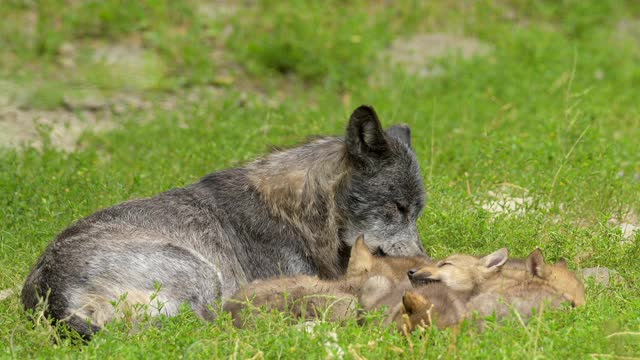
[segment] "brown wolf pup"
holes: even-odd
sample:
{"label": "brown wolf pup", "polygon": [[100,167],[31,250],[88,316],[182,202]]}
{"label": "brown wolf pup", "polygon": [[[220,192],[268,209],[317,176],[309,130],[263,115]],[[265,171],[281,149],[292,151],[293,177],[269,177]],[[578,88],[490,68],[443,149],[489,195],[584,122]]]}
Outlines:
{"label": "brown wolf pup", "polygon": [[[437,263],[429,263],[421,268],[409,270],[407,274],[411,283],[416,289],[408,289],[400,284],[394,284],[381,279],[371,278],[363,288],[360,301],[365,310],[380,309],[383,305],[388,307],[386,323],[396,323],[400,331],[404,326],[407,331],[411,331],[418,325],[429,326],[435,323],[438,327],[443,328],[458,323],[466,314],[465,304],[485,281],[498,273],[507,260],[508,250],[503,248],[480,259],[469,255],[453,255]],[[377,282],[376,286],[368,286],[373,282]]]}
{"label": "brown wolf pup", "polygon": [[418,286],[422,284],[440,281],[452,290],[467,293],[472,296],[478,292],[486,281],[497,276],[501,273],[502,268],[508,259],[508,250],[504,247],[490,254],[480,258],[469,255],[459,254],[452,255],[436,263],[431,263],[417,269],[408,272],[409,278],[414,286]]}
{"label": "brown wolf pup", "polygon": [[508,251],[505,247],[490,254],[480,258],[469,255],[457,254],[452,255],[436,263],[431,263],[421,268],[409,270],[408,276],[414,288],[406,291],[402,296],[401,301],[402,305],[396,313],[392,313],[390,321],[395,322],[399,330],[409,332],[420,326],[429,326],[436,324],[440,329],[457,324],[467,316],[466,303],[476,294],[480,291],[486,282],[501,275],[504,266],[508,259]]}
{"label": "brown wolf pup", "polygon": [[222,309],[231,313],[234,325],[238,327],[244,326],[242,315],[244,309],[254,306],[256,314],[259,307],[266,306],[272,309],[289,312],[294,318],[314,319],[319,318],[332,321],[340,321],[357,316],[358,302],[358,296],[363,285],[370,277],[381,276],[393,283],[404,281],[409,285],[406,276],[407,271],[418,266],[425,266],[430,260],[424,256],[405,257],[379,256],[373,256],[365,243],[363,236],[359,236],[352,248],[350,257],[345,276],[337,280],[324,280],[314,276],[303,275],[292,277],[283,277],[254,281],[237,291],[224,305]]}
{"label": "brown wolf pup", "polygon": [[[584,305],[584,287],[575,274],[568,269],[564,260],[554,264],[545,264],[541,249],[536,249],[523,261],[506,263],[500,260],[501,264],[497,270],[488,272],[483,265],[491,262],[491,256],[495,260],[502,257],[500,253],[506,254],[506,249],[502,249],[481,259],[466,255],[453,255],[437,263],[435,267],[428,266],[408,274],[415,285],[423,281],[442,281],[441,285],[446,285],[451,291],[443,289],[430,295],[428,288],[437,284],[431,283],[407,293],[403,298],[403,312],[407,314],[410,321],[407,325],[410,330],[418,324],[431,325],[434,315],[456,322],[475,311],[482,316],[487,316],[495,313],[498,318],[503,318],[509,315],[512,309],[516,311],[524,318],[530,317],[534,309],[541,311],[546,304],[547,308],[559,308],[564,301],[576,306]],[[459,299],[466,299],[466,312],[455,321],[456,316],[460,314],[456,306],[442,308],[436,307],[441,298],[455,296]],[[430,310],[431,303],[434,307]]]}
{"label": "brown wolf pup", "polygon": [[469,311],[477,311],[479,315],[484,316],[496,314],[497,318],[503,318],[507,316],[513,311],[517,311],[522,318],[529,318],[533,313],[534,309],[538,312],[548,309],[556,309],[561,307],[563,303],[568,303],[575,307],[584,305],[585,301],[584,285],[573,272],[568,269],[564,260],[554,264],[546,264],[541,249],[536,249],[525,259],[525,271],[507,271],[504,277],[495,279],[486,283],[482,292],[471,299],[467,305]]}

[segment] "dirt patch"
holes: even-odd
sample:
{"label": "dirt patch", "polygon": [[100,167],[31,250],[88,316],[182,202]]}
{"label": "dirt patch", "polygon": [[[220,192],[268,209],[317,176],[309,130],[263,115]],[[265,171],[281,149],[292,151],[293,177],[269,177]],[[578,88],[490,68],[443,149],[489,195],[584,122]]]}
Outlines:
{"label": "dirt patch", "polygon": [[2,131],[0,137],[0,145],[10,147],[31,146],[41,149],[47,138],[53,147],[68,152],[75,150],[78,139],[82,133],[88,130],[95,131],[102,131],[114,128],[115,124],[111,119],[111,112],[102,112],[82,111],[77,113],[61,110],[46,111],[38,110],[24,110],[17,108],[8,107],[0,110],[0,127]]}
{"label": "dirt patch", "polygon": [[421,77],[425,77],[438,75],[444,72],[443,68],[434,63],[435,60],[448,56],[456,55],[465,60],[471,59],[476,56],[486,56],[492,53],[494,47],[490,44],[473,38],[441,33],[434,33],[432,34],[420,34],[407,38],[398,39],[392,43],[387,53],[391,65],[395,67],[399,66],[404,68],[409,73]]}
{"label": "dirt patch", "polygon": [[510,184],[508,185],[502,185],[493,190],[488,191],[485,198],[476,202],[482,209],[496,216],[500,215],[515,216],[522,216],[531,211],[545,211],[550,208],[550,204],[537,201],[530,194],[528,189],[515,185]]}

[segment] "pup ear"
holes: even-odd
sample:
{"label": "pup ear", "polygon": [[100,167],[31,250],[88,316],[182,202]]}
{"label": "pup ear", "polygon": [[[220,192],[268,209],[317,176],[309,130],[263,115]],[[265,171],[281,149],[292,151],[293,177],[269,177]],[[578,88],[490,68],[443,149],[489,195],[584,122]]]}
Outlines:
{"label": "pup ear", "polygon": [[490,270],[496,270],[500,267],[505,264],[508,259],[508,249],[502,248],[480,259],[483,265]]}
{"label": "pup ear", "polygon": [[412,290],[409,289],[404,292],[402,299],[403,306],[406,313],[410,315],[422,310],[430,306],[430,302],[423,296],[419,294]]}
{"label": "pup ear", "polygon": [[546,277],[547,273],[546,266],[542,252],[538,247],[526,258],[526,268],[528,272],[534,276],[542,278]]}
{"label": "pup ear", "polygon": [[387,135],[392,137],[407,145],[412,150],[411,137],[411,130],[409,126],[404,124],[400,125],[395,125],[387,129],[386,132]]}
{"label": "pup ear", "polygon": [[367,272],[371,269],[373,261],[373,256],[368,248],[365,243],[364,239],[364,235],[360,235],[356,240],[352,248],[347,269],[347,275],[357,275],[362,274]]}
{"label": "pup ear", "polygon": [[385,154],[388,150],[388,145],[381,124],[375,111],[371,106],[362,105],[355,110],[351,116],[348,124],[346,136],[347,151],[351,157],[359,161],[364,162],[372,158],[376,158]]}

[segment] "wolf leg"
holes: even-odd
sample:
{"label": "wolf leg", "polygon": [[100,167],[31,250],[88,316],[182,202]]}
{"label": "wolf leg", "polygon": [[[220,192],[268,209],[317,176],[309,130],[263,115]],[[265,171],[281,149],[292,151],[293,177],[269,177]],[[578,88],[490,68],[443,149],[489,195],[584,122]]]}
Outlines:
{"label": "wolf leg", "polygon": [[197,315],[211,321],[215,316],[208,305],[220,298],[222,280],[219,268],[192,250],[164,242],[117,241],[97,247],[98,251],[88,254],[82,259],[69,259],[64,263],[53,264],[45,261],[45,266],[54,267],[53,272],[57,274],[64,273],[64,278],[47,279],[47,274],[52,271],[44,271],[40,282],[45,284],[56,283],[51,288],[51,315],[58,320],[63,321],[83,335],[89,337],[95,331],[114,319],[127,318],[134,320],[141,315],[176,315],[182,303],[189,303]]}

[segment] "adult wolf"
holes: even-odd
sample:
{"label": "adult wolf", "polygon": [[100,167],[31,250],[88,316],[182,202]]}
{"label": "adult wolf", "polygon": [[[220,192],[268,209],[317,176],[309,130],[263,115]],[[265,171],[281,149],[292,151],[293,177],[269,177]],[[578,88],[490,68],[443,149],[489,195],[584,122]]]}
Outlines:
{"label": "adult wolf", "polygon": [[345,272],[350,250],[358,235],[365,234],[369,246],[384,255],[415,255],[424,253],[416,228],[416,221],[424,205],[425,196],[420,169],[411,146],[410,129],[406,126],[395,126],[384,131],[372,106],[361,106],[354,111],[349,121],[345,137],[320,137],[298,147],[269,154],[242,167],[215,172],[187,187],[170,190],[151,198],[131,200],[95,213],[66,228],[47,248],[28,277],[22,292],[22,302],[27,309],[34,309],[42,297],[48,300],[47,314],[69,325],[87,337],[117,316],[111,303],[126,294],[126,301],[133,303],[162,303],[156,310],[167,315],[175,315],[181,303],[187,302],[201,318],[211,319],[215,316],[207,305],[217,300],[228,298],[242,285],[255,279],[281,275],[316,274],[324,278],[334,278]]}

